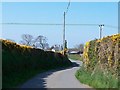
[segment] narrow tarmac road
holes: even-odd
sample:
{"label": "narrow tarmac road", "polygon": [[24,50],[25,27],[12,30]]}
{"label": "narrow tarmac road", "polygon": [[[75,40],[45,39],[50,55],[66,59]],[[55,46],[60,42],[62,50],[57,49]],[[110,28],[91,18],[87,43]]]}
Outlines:
{"label": "narrow tarmac road", "polygon": [[73,66],[65,69],[66,68],[62,68],[54,70],[50,70],[50,71],[39,74],[33,78],[24,83],[21,87],[20,85],[20,88],[90,88],[89,86],[82,84],[76,79],[75,74],[76,70],[78,70],[82,64],[82,63],[81,61],[77,61],[71,60],[73,64]]}

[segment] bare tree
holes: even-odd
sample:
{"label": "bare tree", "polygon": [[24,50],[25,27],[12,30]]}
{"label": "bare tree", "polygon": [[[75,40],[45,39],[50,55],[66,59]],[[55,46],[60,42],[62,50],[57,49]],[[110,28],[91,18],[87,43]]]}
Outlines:
{"label": "bare tree", "polygon": [[33,46],[35,48],[48,49],[49,48],[49,44],[47,42],[47,38],[41,35],[40,35],[36,38],[34,39],[32,35],[27,34],[23,34],[22,37],[23,40],[20,41],[20,44],[31,46]]}
{"label": "bare tree", "polygon": [[55,44],[54,47],[55,50],[57,51],[61,50],[60,49],[59,45]]}
{"label": "bare tree", "polygon": [[47,38],[41,35],[39,35],[34,41],[34,43],[37,48],[40,47],[41,49],[45,49],[49,47],[49,44],[47,42]]}
{"label": "bare tree", "polygon": [[76,45],[75,48],[80,50],[82,53],[84,49],[84,44],[78,44],[80,45]]}
{"label": "bare tree", "polygon": [[84,44],[80,44],[79,47],[80,51],[83,52],[84,48]]}
{"label": "bare tree", "polygon": [[49,45],[50,44],[46,43],[45,48],[46,50],[50,49]]}
{"label": "bare tree", "polygon": [[33,46],[33,36],[28,34],[23,34],[22,37],[23,40],[19,42],[22,44],[30,46]]}

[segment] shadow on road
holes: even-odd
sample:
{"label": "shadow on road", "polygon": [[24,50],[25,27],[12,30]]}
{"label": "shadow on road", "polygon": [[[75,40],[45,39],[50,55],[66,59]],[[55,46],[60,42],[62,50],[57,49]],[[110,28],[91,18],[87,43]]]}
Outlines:
{"label": "shadow on road", "polygon": [[80,65],[78,63],[74,62],[72,62],[72,67],[70,68],[75,67],[80,67]]}
{"label": "shadow on road", "polygon": [[46,88],[46,78],[55,72],[58,71],[69,69],[76,67],[79,67],[79,64],[76,62],[72,62],[72,66],[65,68],[60,68],[52,70],[42,73],[39,74],[30,80],[26,82],[21,86],[20,85],[20,90],[22,90],[24,88]]}

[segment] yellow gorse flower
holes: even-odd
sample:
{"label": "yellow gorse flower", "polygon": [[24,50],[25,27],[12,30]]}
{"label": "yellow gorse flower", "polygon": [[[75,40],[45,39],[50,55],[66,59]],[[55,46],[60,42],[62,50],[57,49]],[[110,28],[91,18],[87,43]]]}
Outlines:
{"label": "yellow gorse flower", "polygon": [[[92,55],[96,55],[97,56],[94,56],[98,58],[94,58],[98,60],[96,61],[99,62],[103,64],[108,65],[108,67],[113,67],[113,65],[116,65],[118,61],[119,60],[120,60],[119,54],[120,50],[120,34],[115,34],[115,35],[104,37],[101,39],[95,40],[97,41],[93,40],[88,42],[87,41],[84,47],[84,51],[83,56],[84,60],[83,61],[85,67],[86,65],[86,67],[90,65],[93,61],[94,59],[92,58],[93,60],[91,60],[91,57],[92,57],[91,54],[92,52]],[[118,50],[117,48],[118,46]],[[93,49],[95,50],[92,50]]]}

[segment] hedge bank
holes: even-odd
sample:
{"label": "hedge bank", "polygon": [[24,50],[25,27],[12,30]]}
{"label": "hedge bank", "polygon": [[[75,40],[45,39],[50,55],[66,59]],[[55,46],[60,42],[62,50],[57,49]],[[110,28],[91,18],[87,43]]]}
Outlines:
{"label": "hedge bank", "polygon": [[0,39],[0,43],[2,43],[2,77],[2,84],[3,88],[12,87],[14,87],[20,84],[18,83],[21,82],[21,84],[24,80],[25,82],[24,78],[27,79],[29,78],[29,74],[34,75],[34,71],[36,74],[42,71],[45,71],[51,69],[60,67],[69,66],[71,65],[71,63],[68,59],[67,56],[63,56],[63,55],[59,53],[55,53],[51,51],[45,51],[40,49],[36,49],[29,46],[21,45],[15,43],[8,40],[6,40]]}
{"label": "hedge bank", "polygon": [[87,84],[94,88],[98,89],[100,88],[104,88],[108,90],[109,89],[114,88],[118,90],[119,87],[120,89],[120,34],[115,34],[117,35],[108,36],[101,39],[97,39],[87,42],[85,46],[84,45],[83,61],[83,65],[76,73],[76,78],[81,82],[85,84]]}
{"label": "hedge bank", "polygon": [[83,54],[84,58],[83,63],[84,61],[84,66],[88,69],[92,71],[93,69],[94,71],[95,67],[98,63],[102,65],[100,66],[106,67],[110,69],[112,73],[117,74],[118,74],[118,69],[120,66],[120,34],[115,34],[117,35],[108,36],[101,39],[95,40],[93,40],[89,42],[87,42],[84,48],[84,52]]}

